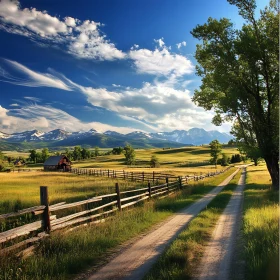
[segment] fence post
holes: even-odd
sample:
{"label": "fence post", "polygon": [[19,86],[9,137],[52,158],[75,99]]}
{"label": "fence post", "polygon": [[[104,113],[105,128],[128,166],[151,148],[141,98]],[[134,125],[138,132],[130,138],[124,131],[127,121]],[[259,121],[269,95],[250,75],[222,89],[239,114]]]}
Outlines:
{"label": "fence post", "polygon": [[180,176],[178,176],[179,188],[182,189],[182,177]]}
{"label": "fence post", "polygon": [[167,190],[169,193],[169,188],[168,183],[169,179],[168,181],[168,177],[166,177]]}
{"label": "fence post", "polygon": [[135,173],[131,172],[131,179],[133,182],[133,176],[134,178],[133,174]]}
{"label": "fence post", "polygon": [[48,188],[47,186],[40,186],[40,201],[41,205],[42,205],[46,206],[43,213],[43,221],[42,219],[43,224],[43,228],[45,232],[49,233],[51,231],[50,216],[49,205]]}
{"label": "fence post", "polygon": [[148,182],[148,186],[149,198],[151,198],[151,185],[149,181]]}
{"label": "fence post", "polygon": [[120,212],[121,210],[121,204],[120,191],[118,183],[115,184],[117,196],[117,205]]}
{"label": "fence post", "polygon": [[154,170],[153,173],[153,183],[154,185],[155,174]]}
{"label": "fence post", "polygon": [[108,170],[108,179],[109,177],[110,172],[108,168]]}
{"label": "fence post", "polygon": [[144,182],[145,175],[143,170],[142,175],[142,181]]}
{"label": "fence post", "polygon": [[124,181],[126,179],[125,175],[125,171],[123,169],[123,175]]}

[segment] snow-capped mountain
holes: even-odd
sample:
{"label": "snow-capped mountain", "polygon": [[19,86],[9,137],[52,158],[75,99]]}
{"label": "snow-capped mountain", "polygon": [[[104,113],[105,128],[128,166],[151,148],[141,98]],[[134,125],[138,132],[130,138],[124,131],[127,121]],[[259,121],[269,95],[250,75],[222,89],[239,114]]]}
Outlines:
{"label": "snow-capped mountain", "polygon": [[135,131],[127,134],[123,134],[113,131],[107,131],[103,133],[100,133],[94,129],[87,131],[68,132],[61,129],[57,129],[47,132],[42,132],[38,130],[27,131],[19,133],[7,134],[0,131],[0,140],[4,141],[7,143],[17,143],[28,142],[36,144],[36,143],[49,142],[54,146],[86,145],[95,146],[119,146],[125,143],[129,143],[140,147],[141,145],[159,147],[168,146],[191,145],[209,144],[212,140],[216,139],[223,143],[227,143],[233,137],[225,133],[221,133],[217,131],[206,131],[203,129],[193,128],[187,131],[185,130],[175,130],[170,132],[147,133],[140,131]]}
{"label": "snow-capped mountain", "polygon": [[193,128],[187,131],[183,130],[175,130],[171,132],[167,132],[151,133],[150,135],[155,138],[172,141],[185,144],[199,145],[204,144],[208,144],[213,140],[217,139],[218,141],[222,143],[227,143],[230,139],[234,138],[232,136],[225,133],[221,133],[217,131],[207,131],[203,129],[197,128]]}

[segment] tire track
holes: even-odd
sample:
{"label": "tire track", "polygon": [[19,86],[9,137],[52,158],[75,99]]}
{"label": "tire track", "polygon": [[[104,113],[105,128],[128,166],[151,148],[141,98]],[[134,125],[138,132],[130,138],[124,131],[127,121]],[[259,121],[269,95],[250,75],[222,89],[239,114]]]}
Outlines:
{"label": "tire track", "polygon": [[201,262],[197,270],[197,274],[194,278],[197,280],[225,280],[230,279],[231,271],[237,239],[239,226],[239,221],[242,215],[242,207],[243,192],[245,185],[246,169],[244,168],[238,183],[238,186],[235,190],[228,204],[223,213],[220,217],[217,223],[211,239],[205,250],[205,252]]}
{"label": "tire track", "polygon": [[240,169],[237,169],[217,187],[202,198],[190,206],[183,209],[174,215],[174,217],[155,230],[149,233],[137,241],[113,259],[110,262],[87,279],[89,280],[100,280],[129,279],[138,280],[142,279],[166,248],[178,235],[193,218],[200,213],[221,190],[225,187]]}

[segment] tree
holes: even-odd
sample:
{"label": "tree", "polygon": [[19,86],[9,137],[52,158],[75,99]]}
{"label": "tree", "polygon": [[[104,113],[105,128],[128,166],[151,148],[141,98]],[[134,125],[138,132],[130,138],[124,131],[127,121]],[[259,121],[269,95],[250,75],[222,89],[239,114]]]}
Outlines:
{"label": "tree", "polygon": [[73,154],[73,158],[76,162],[76,160],[80,160],[82,156],[81,153],[81,147],[79,146],[75,146],[74,149]]}
{"label": "tree", "polygon": [[34,149],[29,151],[30,153],[29,157],[30,161],[34,161],[32,162],[36,163],[37,157],[36,149],[35,151]]}
{"label": "tree", "polygon": [[99,147],[95,147],[94,152],[94,156],[97,157],[99,156]]}
{"label": "tree", "polygon": [[135,150],[131,147],[133,146],[127,145],[124,148],[125,162],[127,165],[131,165],[135,163],[135,156],[136,158]]}
{"label": "tree", "polygon": [[254,0],[228,0],[229,3],[238,6],[239,14],[246,20],[241,30],[234,29],[230,20],[223,18],[219,20],[209,18],[206,24],[196,26],[191,33],[195,38],[202,40],[202,44],[198,45],[195,56],[199,64],[197,68],[197,74],[202,77],[202,84],[199,90],[195,91],[193,101],[207,110],[213,109],[216,114],[213,119],[213,124],[220,125],[223,121],[232,120],[239,126],[239,137],[235,137],[239,140],[251,147],[251,140],[254,140],[266,163],[269,171],[274,189],[279,189],[279,94],[279,26],[278,9],[276,0],[271,0],[268,7],[261,11],[259,19],[256,19],[254,13],[256,5]]}
{"label": "tree", "polygon": [[213,163],[215,164],[215,168],[217,168],[217,162],[218,158],[221,153],[222,149],[222,147],[218,140],[213,140],[209,145],[211,150],[210,154],[212,158]]}
{"label": "tree", "polygon": [[41,158],[43,162],[45,162],[49,156],[49,152],[48,148],[43,148],[41,154]]}
{"label": "tree", "polygon": [[121,147],[116,147],[112,149],[112,154],[117,155],[123,154],[122,153],[124,149]]}
{"label": "tree", "polygon": [[81,151],[81,157],[82,159],[86,159],[90,158],[91,155],[90,150],[89,150],[85,148],[84,147]]}
{"label": "tree", "polygon": [[157,159],[156,155],[152,155],[151,158],[150,162],[150,166],[153,168],[158,167],[160,166],[158,158]]}

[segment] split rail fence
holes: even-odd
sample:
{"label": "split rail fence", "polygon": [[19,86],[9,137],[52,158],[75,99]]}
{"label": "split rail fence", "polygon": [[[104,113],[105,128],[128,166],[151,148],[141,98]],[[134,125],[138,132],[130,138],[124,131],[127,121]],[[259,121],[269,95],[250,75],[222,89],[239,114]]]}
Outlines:
{"label": "split rail fence", "polygon": [[[40,201],[41,205],[20,210],[17,212],[0,215],[0,222],[8,222],[8,219],[32,213],[33,216],[41,215],[41,219],[0,233],[0,256],[11,253],[15,254],[19,257],[26,257],[32,254],[34,250],[38,245],[40,240],[49,236],[51,232],[67,228],[69,232],[78,227],[100,223],[111,214],[117,211],[120,211],[136,204],[152,198],[163,198],[188,185],[191,180],[198,180],[224,173],[227,169],[217,172],[208,173],[200,176],[188,176],[178,177],[172,176],[164,178],[165,182],[158,185],[154,185],[149,181],[146,187],[121,192],[119,183],[115,183],[115,192],[110,194],[105,194],[81,201],[70,203],[62,202],[49,206],[48,186],[40,186]],[[162,179],[163,176],[153,173],[154,177],[149,176],[143,173],[123,172],[123,178],[129,180],[152,180],[154,178],[154,181]],[[94,175],[94,171],[78,169],[72,170],[72,172],[84,172],[88,175]],[[113,175],[116,179],[120,173],[117,171],[107,171],[107,176]],[[100,175],[105,176],[105,171],[101,171]],[[76,210],[73,214],[73,209]],[[92,174],[86,172],[93,172]]]}

